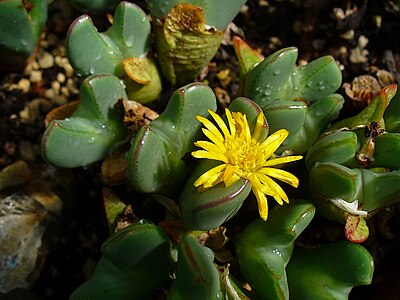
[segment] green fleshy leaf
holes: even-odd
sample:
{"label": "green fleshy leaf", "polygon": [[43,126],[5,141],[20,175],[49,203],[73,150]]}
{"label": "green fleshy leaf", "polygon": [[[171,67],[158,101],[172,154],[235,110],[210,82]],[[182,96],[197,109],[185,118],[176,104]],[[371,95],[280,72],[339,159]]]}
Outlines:
{"label": "green fleshy leaf", "polygon": [[213,263],[214,256],[212,250],[201,245],[194,239],[189,236],[183,236],[178,248],[178,259],[176,277],[168,293],[167,300],[173,300],[196,299],[200,300],[205,299],[216,300],[222,298],[220,287],[219,275],[217,270]]}
{"label": "green fleshy leaf", "polygon": [[[333,94],[340,86],[342,77],[340,71],[332,57],[326,56],[313,61],[306,65],[299,67],[295,65],[298,55],[297,48],[292,47],[280,50],[272,54],[252,68],[242,67],[241,83],[243,87],[243,95],[253,99],[264,111],[271,128],[272,132],[284,128],[289,131],[289,136],[279,149],[279,152],[300,153],[306,152],[316,140],[319,135],[329,124],[333,120],[337,118],[344,102],[343,97],[337,94]],[[250,69],[246,74],[244,69]],[[255,59],[254,54],[252,58],[250,62]],[[242,44],[240,48],[245,48]]]}
{"label": "green fleshy leaf", "polygon": [[386,129],[390,132],[400,133],[400,117],[399,119],[400,113],[400,90],[398,89],[394,97],[393,98],[385,111],[384,116],[385,123]]}
{"label": "green fleshy leaf", "polygon": [[28,58],[34,51],[47,19],[48,4],[46,0],[31,0],[32,9],[29,12],[25,7],[23,0],[4,0],[0,2],[0,45],[0,65],[2,69],[20,69],[24,67]]}
{"label": "green fleshy leaf", "polygon": [[359,245],[353,243],[340,241],[332,244],[313,249],[295,249],[287,268],[290,297],[294,299],[305,300],[311,299],[332,300],[343,300],[347,299],[352,288],[359,285],[367,285],[371,283],[374,269],[373,259],[366,249]]}
{"label": "green fleshy leaf", "polygon": [[193,143],[200,137],[202,124],[196,118],[196,116],[209,117],[208,109],[216,111],[216,100],[213,91],[206,85],[199,83],[193,83],[179,89],[173,94],[165,111],[156,119],[147,126],[142,127],[134,139],[128,157],[128,170],[127,175],[129,180],[138,191],[146,193],[159,193],[167,195],[175,194],[179,193],[190,172],[183,159],[184,155],[194,149]]}
{"label": "green fleshy leaf", "polygon": [[400,156],[398,155],[400,152],[400,133],[384,133],[379,135],[374,138],[375,145],[374,154],[374,160],[370,165],[372,168],[377,167],[381,167],[391,169],[400,169]]}
{"label": "green fleshy leaf", "polygon": [[[281,101],[275,101],[268,105],[268,107],[264,109],[265,116],[269,123],[271,132],[275,132],[282,128],[282,120],[286,120],[284,128],[288,131],[290,135],[294,135],[298,133],[301,129],[305,121],[308,108],[304,102],[298,101],[283,100]],[[286,145],[285,140],[283,145]]]}
{"label": "green fleshy leaf", "polygon": [[132,3],[122,1],[117,7],[114,16],[112,26],[103,34],[110,38],[117,46],[120,50],[124,58],[133,57],[141,57],[147,54],[150,43],[150,37],[151,27],[146,14],[140,7]]}
{"label": "green fleshy leaf", "polygon": [[361,170],[362,180],[363,198],[359,200],[362,205],[363,210],[370,212],[376,209],[388,206],[394,203],[397,203],[400,199],[400,170],[393,171],[389,172],[379,173],[364,169],[365,170]]}
{"label": "green fleshy leaf", "polygon": [[344,166],[334,163],[327,162],[316,164],[310,171],[310,187],[312,192],[326,200],[333,199],[342,199],[350,203],[357,199],[361,201],[362,193],[362,177],[359,169],[350,169]]}
{"label": "green fleshy leaf", "polygon": [[[84,15],[75,20],[70,27],[67,36],[67,49],[70,62],[78,74],[85,76],[92,74],[103,73],[109,73],[114,74],[120,77],[124,74],[121,64],[124,58],[135,57],[139,57],[146,54],[149,46],[150,30],[150,24],[145,13],[139,7],[134,4],[123,1],[118,6],[115,13],[113,25],[104,33],[99,33],[88,15]],[[85,51],[89,44],[93,51]]]}
{"label": "green fleshy leaf", "polygon": [[311,221],[315,212],[314,206],[308,202],[304,201],[295,200],[290,205],[278,206],[270,212],[270,218],[266,221],[258,219],[249,224],[244,231],[236,236],[235,245],[239,266],[242,274],[251,286],[253,291],[262,299],[289,299],[289,293],[285,269],[291,256],[295,240],[308,225]]}
{"label": "green fleshy leaf", "polygon": [[171,256],[171,242],[165,233],[159,228],[152,224],[143,224],[137,223],[119,231],[106,240],[102,247],[102,251],[103,255],[96,268],[94,275],[71,295],[70,299],[94,299],[98,300],[103,299],[150,299],[154,298],[156,288],[166,288],[170,281],[170,276],[173,270],[174,266]]}
{"label": "green fleshy leaf", "polygon": [[121,117],[119,112],[114,108],[114,104],[121,98],[127,98],[124,88],[119,79],[112,75],[94,75],[89,77],[82,83],[81,90],[81,99],[78,107],[71,117],[64,120],[54,120],[50,123],[45,132],[42,141],[42,154],[44,159],[51,164],[59,167],[72,168],[87,165],[103,159],[114,144],[124,138],[125,130],[121,122]]}
{"label": "green fleshy leaf", "polygon": [[295,98],[290,99],[281,97],[281,93],[287,84],[296,68],[295,64],[297,59],[298,53],[297,48],[292,47],[280,50],[267,57],[255,67],[245,75],[244,96],[248,97],[257,103],[264,110],[269,103],[277,99],[284,100],[295,100]]}
{"label": "green fleshy leaf", "polygon": [[310,171],[310,186],[311,190],[318,201],[323,201],[331,199],[341,199],[350,203],[358,199],[363,211],[370,212],[376,209],[390,205],[399,201],[400,191],[400,171],[382,172],[375,172],[371,170],[363,169],[351,169],[335,163],[318,163]]}
{"label": "green fleshy leaf", "polygon": [[[115,43],[102,34],[97,31],[91,19],[88,15],[83,15],[74,21],[71,25],[68,32],[66,40],[67,42],[67,49],[69,61],[77,74],[81,76],[88,76],[92,74],[105,73],[122,75],[122,71],[119,65],[122,61],[123,57],[121,52],[117,47]],[[87,49],[87,45],[89,45],[93,51],[84,51]]]}
{"label": "green fleshy leaf", "polygon": [[259,63],[263,60],[263,56],[255,50],[253,49],[240,38],[238,36],[234,36],[233,39],[233,44],[235,52],[235,53],[238,58],[240,69],[240,74],[241,78],[252,69]]}
{"label": "green fleshy leaf", "polygon": [[309,64],[299,67],[295,65],[298,55],[297,48],[292,47],[280,50],[270,55],[245,75],[245,88],[244,95],[252,99],[256,102],[264,109],[271,101],[280,100],[290,100],[301,99],[310,103],[318,101],[325,98],[335,92],[340,86],[342,78],[341,73],[333,58],[329,56],[322,57],[309,63]]}
{"label": "green fleshy leaf", "polygon": [[204,191],[200,191],[194,187],[195,180],[204,173],[214,167],[221,164],[215,161],[206,160],[199,162],[189,178],[180,196],[180,202],[185,222],[194,229],[205,230],[209,230],[218,227],[230,219],[236,214],[251,191],[251,186],[250,182],[244,179],[240,179],[230,187],[226,187],[224,183],[221,183]]}
{"label": "green fleshy leaf", "polygon": [[313,167],[317,162],[332,162],[348,166],[350,164],[354,164],[358,143],[357,140],[357,136],[354,132],[348,131],[342,131],[333,133],[321,139],[314,144],[310,149],[307,154],[305,161],[306,167],[309,169]]}

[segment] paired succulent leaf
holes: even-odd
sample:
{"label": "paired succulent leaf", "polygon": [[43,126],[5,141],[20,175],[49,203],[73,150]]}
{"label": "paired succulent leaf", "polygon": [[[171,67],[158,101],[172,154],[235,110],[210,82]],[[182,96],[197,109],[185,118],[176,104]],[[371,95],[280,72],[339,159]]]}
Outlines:
{"label": "paired succulent leaf", "polygon": [[193,143],[197,140],[201,132],[201,123],[196,119],[196,115],[209,117],[208,109],[216,111],[216,101],[214,93],[207,85],[199,83],[193,83],[178,89],[172,96],[165,111],[156,119],[148,125],[142,127],[134,138],[128,157],[128,168],[127,175],[129,180],[138,191],[145,193],[160,193],[166,195],[177,195],[181,190],[190,172],[190,168],[188,167],[183,159],[186,153],[190,152],[194,147]]}
{"label": "paired succulent leaf", "polygon": [[169,287],[170,277],[174,269],[174,264],[171,257],[171,243],[167,235],[159,228],[152,224],[145,224],[137,223],[119,231],[106,240],[102,247],[102,251],[103,255],[96,268],[94,275],[71,295],[70,299],[150,299],[154,298],[156,289]]}
{"label": "paired succulent leaf", "polygon": [[329,56],[322,57],[303,66],[296,66],[298,51],[293,47],[280,50],[262,60],[255,52],[251,52],[246,44],[237,37],[234,43],[235,50],[240,61],[241,73],[242,94],[251,99],[261,106],[268,121],[272,132],[284,128],[289,131],[289,136],[280,148],[280,152],[287,150],[297,153],[306,152],[324,128],[328,126],[331,121],[337,117],[344,101],[342,96],[333,93],[339,88],[342,80],[341,73],[333,58]]}
{"label": "paired succulent leaf", "polygon": [[183,236],[178,248],[178,260],[176,273],[176,277],[168,293],[167,299],[171,300],[198,299],[198,300],[207,299],[214,300],[222,298],[219,275],[217,270],[213,263],[214,255],[212,250],[199,244],[196,240],[189,236]]}
{"label": "paired succulent leaf", "polygon": [[289,290],[287,281],[286,268],[292,253],[295,240],[308,225],[311,221],[315,212],[315,208],[311,203],[304,201],[295,201],[287,206],[277,206],[271,213],[270,219],[266,222],[259,219],[254,221],[247,226],[244,231],[236,236],[235,245],[239,266],[242,274],[249,283],[256,295],[262,299],[289,299]]}
{"label": "paired succulent leaf", "polygon": [[[196,229],[207,230],[220,226],[234,216],[240,208],[251,191],[251,185],[249,181],[244,179],[240,179],[232,185],[227,188],[223,182],[209,189],[200,191],[194,187],[194,183],[200,175],[218,164],[218,162],[207,160],[200,160],[197,164],[194,170],[188,179],[184,188],[180,196],[180,203],[183,213],[183,217],[187,224]],[[255,127],[257,117],[262,110],[254,102],[246,98],[240,98],[233,100],[228,110],[235,112],[241,112],[245,114],[249,123],[251,128]],[[260,139],[265,138],[268,134],[268,124],[265,123]]]}
{"label": "paired succulent leaf", "polygon": [[[308,153],[305,162],[310,171],[310,188],[316,199],[316,204],[321,213],[329,217],[343,222],[348,219],[348,215],[358,215],[357,209],[366,213],[396,202],[400,191],[398,187],[400,162],[398,158],[400,151],[400,134],[385,132],[383,119],[385,111],[396,91],[396,85],[390,85],[379,92],[365,109],[355,116],[338,122],[330,127],[319,141],[315,143]],[[350,209],[337,206],[336,200],[340,200],[344,206],[355,206]],[[335,205],[329,200],[334,200]]]}
{"label": "paired succulent leaf", "polygon": [[16,0],[4,0],[0,2],[0,54],[0,67],[3,69],[20,69],[24,67],[28,59],[34,51],[47,19],[48,0],[32,0],[28,1]]}
{"label": "paired succulent leaf", "polygon": [[399,201],[400,189],[400,170],[387,172],[387,171],[379,172],[379,169],[360,169],[356,168],[352,169],[346,167],[335,163],[326,162],[315,165],[310,171],[310,186],[315,198],[324,205],[333,205],[326,200],[339,199],[346,201],[344,202],[352,203],[357,200],[361,209],[367,212],[371,212],[376,209],[384,207]]}
{"label": "paired succulent leaf", "polygon": [[341,241],[313,249],[294,249],[291,259],[286,269],[288,278],[289,288],[290,295],[299,300],[308,299],[341,300],[347,299],[351,290],[354,286],[367,285],[371,283],[374,269],[373,258],[364,247],[350,242]]}
{"label": "paired succulent leaf", "polygon": [[[86,76],[92,74],[105,73],[114,74],[120,78],[124,79],[128,94],[130,98],[143,103],[148,102],[157,98],[161,91],[161,80],[154,62],[152,58],[147,55],[150,44],[150,38],[151,28],[150,23],[146,15],[139,7],[132,3],[122,1],[117,7],[114,15],[113,24],[104,32],[99,33],[88,15],[84,15],[75,20],[70,26],[67,37],[67,48],[69,60],[74,69],[79,75]],[[89,47],[92,51],[86,51]]]}
{"label": "paired succulent leaf", "polygon": [[51,121],[44,134],[42,141],[42,155],[45,160],[51,164],[59,167],[72,168],[87,165],[100,160],[104,158],[115,143],[121,140],[125,137],[125,130],[121,122],[122,118],[120,113],[114,107],[115,103],[122,98],[127,98],[123,85],[118,78],[112,75],[103,74],[90,76],[83,82],[80,90],[81,94],[80,102],[76,110],[70,117],[63,120],[55,120]]}

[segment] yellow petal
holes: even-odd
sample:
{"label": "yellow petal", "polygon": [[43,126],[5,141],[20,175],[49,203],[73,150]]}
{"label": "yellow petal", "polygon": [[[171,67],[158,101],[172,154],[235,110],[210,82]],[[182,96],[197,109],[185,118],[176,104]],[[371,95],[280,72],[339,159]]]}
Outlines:
{"label": "yellow petal", "polygon": [[222,177],[223,175],[221,171],[220,173],[218,173],[209,178],[208,180],[204,182],[203,187],[205,188],[209,188],[214,186],[222,182]]}
{"label": "yellow petal", "polygon": [[203,174],[194,182],[194,186],[197,187],[203,184],[208,180],[217,174],[221,172],[226,168],[226,164],[221,164],[209,170]]}
{"label": "yellow petal", "polygon": [[216,135],[215,135],[210,131],[208,129],[202,128],[203,133],[210,139],[210,141],[217,145],[221,150],[222,152],[226,152],[226,148],[224,144],[221,140],[220,141]]}
{"label": "yellow petal", "polygon": [[274,166],[283,164],[299,160],[303,158],[302,156],[285,156],[287,157],[282,157],[271,159],[266,161],[261,165],[264,167]]}
{"label": "yellow petal", "polygon": [[234,136],[236,135],[236,131],[235,122],[229,109],[225,109],[225,113],[228,121],[229,127],[230,132],[232,136]]}
{"label": "yellow petal", "polygon": [[264,127],[265,120],[263,112],[260,112],[258,116],[256,121],[256,125],[254,130],[252,138],[255,140],[259,140],[262,130]]}
{"label": "yellow petal", "polygon": [[268,206],[267,199],[264,193],[260,192],[260,191],[253,187],[252,186],[252,190],[256,197],[258,205],[259,214],[261,218],[265,221],[267,220],[268,216]]}
{"label": "yellow petal", "polygon": [[231,135],[225,123],[219,115],[212,111],[209,111],[209,112],[218,125],[222,131],[225,137],[225,138],[229,138]]}
{"label": "yellow petal", "polygon": [[228,164],[224,172],[222,179],[224,182],[226,187],[229,187],[240,179],[240,178],[241,177],[236,174],[234,169],[233,166],[229,165]]}
{"label": "yellow petal", "polygon": [[221,150],[216,144],[206,141],[198,141],[194,143],[196,146],[200,147],[209,152],[214,154],[219,155],[225,156]]}
{"label": "yellow petal", "polygon": [[271,188],[267,185],[264,185],[256,175],[251,175],[246,179],[248,179],[254,188],[268,195],[275,195],[276,193],[276,191]]}
{"label": "yellow petal", "polygon": [[198,151],[194,151],[190,154],[196,158],[204,158],[214,160],[222,161],[226,163],[228,163],[227,159],[222,153],[218,153],[210,152],[203,150],[196,150]]}
{"label": "yellow petal", "polygon": [[265,149],[264,152],[266,158],[270,157],[279,147],[287,137],[289,132],[285,129],[280,129],[265,140],[261,143],[261,147]]}
{"label": "yellow petal", "polygon": [[287,203],[289,203],[289,200],[286,194],[280,186],[273,180],[269,177],[263,174],[261,174],[259,173],[257,177],[258,177],[263,184],[263,185],[267,186],[271,189],[275,191],[274,195],[273,193],[272,195],[279,204],[282,205],[282,200],[286,202]]}
{"label": "yellow petal", "polygon": [[218,139],[222,142],[224,141],[224,138],[221,133],[215,125],[209,120],[208,119],[201,116],[197,116],[197,118],[205,127],[206,128]]}
{"label": "yellow petal", "polygon": [[262,168],[257,171],[269,176],[275,178],[284,182],[292,186],[297,188],[299,184],[299,181],[297,177],[290,173],[284,170],[273,168]]}

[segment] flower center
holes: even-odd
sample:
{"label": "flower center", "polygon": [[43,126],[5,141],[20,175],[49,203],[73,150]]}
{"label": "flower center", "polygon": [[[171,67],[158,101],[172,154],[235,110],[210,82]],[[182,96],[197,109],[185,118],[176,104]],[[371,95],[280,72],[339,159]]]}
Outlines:
{"label": "flower center", "polygon": [[257,155],[259,151],[258,142],[252,139],[251,138],[251,142],[241,139],[234,138],[232,139],[227,139],[225,142],[226,152],[225,154],[228,160],[230,165],[234,167],[239,176],[243,176],[246,177],[250,173],[255,171],[259,166],[257,163]]}

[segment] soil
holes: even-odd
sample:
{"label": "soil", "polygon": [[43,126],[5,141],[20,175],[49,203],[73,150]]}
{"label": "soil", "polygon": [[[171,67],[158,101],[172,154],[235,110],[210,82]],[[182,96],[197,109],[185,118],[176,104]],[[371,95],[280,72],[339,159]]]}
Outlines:
{"label": "soil", "polygon": [[[237,34],[266,56],[281,48],[295,46],[299,48],[299,61],[310,61],[323,55],[332,55],[337,61],[343,73],[343,83],[350,83],[360,75],[372,75],[379,84],[398,82],[400,74],[400,41],[397,37],[400,27],[400,10],[392,1],[374,0],[365,1],[299,0],[268,1],[264,0],[248,0],[247,4],[233,22],[237,26],[230,26],[230,33],[214,58],[203,78],[217,93],[220,110],[237,96],[239,84],[238,65],[229,36]],[[66,59],[64,40],[69,24],[81,13],[70,7],[66,1],[55,1],[50,4],[49,21],[35,57],[33,57],[23,72],[4,72],[0,74],[0,169],[18,160],[25,160],[31,168],[47,168],[40,155],[41,137],[45,129],[44,118],[51,109],[77,99],[81,79],[75,76]],[[105,186],[100,173],[100,163],[85,168],[63,171],[60,176],[69,176],[73,178],[71,186],[76,192],[75,200],[67,205],[62,215],[58,219],[56,229],[44,236],[44,259],[38,268],[42,271],[29,290],[18,289],[3,297],[7,299],[67,299],[70,294],[91,275],[101,254],[100,247],[109,234],[103,210],[101,190]],[[389,209],[370,220],[371,237],[363,244],[374,256],[376,267],[373,282],[370,286],[353,288],[349,299],[400,299],[400,277],[396,275],[400,262],[397,254],[400,250],[398,222]],[[312,226],[306,230],[301,239],[301,243],[330,241],[343,238],[342,227],[336,223],[317,217]],[[342,89],[338,91],[346,97],[346,103],[340,118],[357,113],[371,98],[355,90],[350,86],[350,90]],[[146,204],[135,209],[142,218],[159,219]],[[107,22],[104,15],[97,15],[95,20],[101,28]],[[117,187],[118,192],[128,203],[133,197]],[[141,7],[145,9],[144,1],[136,1]]]}

